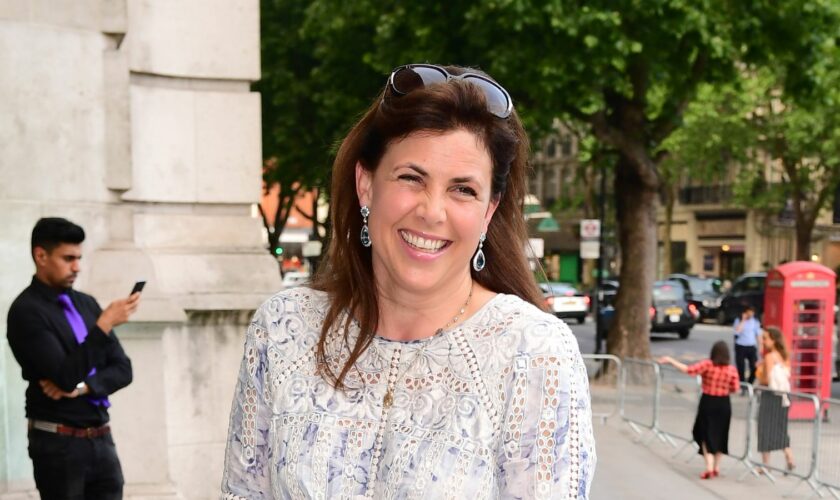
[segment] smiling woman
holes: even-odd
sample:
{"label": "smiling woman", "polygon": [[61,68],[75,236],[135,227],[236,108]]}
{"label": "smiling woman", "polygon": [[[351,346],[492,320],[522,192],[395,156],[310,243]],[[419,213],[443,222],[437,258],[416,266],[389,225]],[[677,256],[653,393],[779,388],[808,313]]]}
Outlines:
{"label": "smiling woman", "polygon": [[538,308],[543,301],[523,254],[526,232],[522,215],[528,141],[507,91],[485,74],[463,68],[413,64],[395,69],[382,93],[343,141],[333,167],[331,214],[333,229],[328,254],[310,285],[281,292],[262,305],[249,328],[231,419],[223,489],[226,498],[348,497],[387,498],[587,498],[595,461],[586,371],[573,336],[565,323]]}

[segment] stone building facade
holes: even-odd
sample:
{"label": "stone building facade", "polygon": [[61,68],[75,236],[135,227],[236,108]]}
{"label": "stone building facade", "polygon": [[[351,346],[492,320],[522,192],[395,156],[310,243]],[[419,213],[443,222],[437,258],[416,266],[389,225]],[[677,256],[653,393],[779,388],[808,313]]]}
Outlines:
{"label": "stone building facade", "polygon": [[87,232],[82,271],[76,287],[95,295],[102,305],[127,294],[136,278],[148,279],[142,305],[132,321],[116,330],[134,365],[134,383],[113,396],[112,425],[126,480],[127,498],[215,498],[219,489],[226,426],[245,330],[252,310],[280,286],[277,264],[262,247],[261,223],[251,211],[261,191],[260,101],[249,85],[260,77],[259,0],[0,0],[0,228],[0,314],[3,318],[0,345],[0,499],[36,498],[27,451],[23,380],[5,339],[5,315],[12,300],[28,283],[33,272],[29,246],[31,228],[40,216],[64,216],[82,225]]}

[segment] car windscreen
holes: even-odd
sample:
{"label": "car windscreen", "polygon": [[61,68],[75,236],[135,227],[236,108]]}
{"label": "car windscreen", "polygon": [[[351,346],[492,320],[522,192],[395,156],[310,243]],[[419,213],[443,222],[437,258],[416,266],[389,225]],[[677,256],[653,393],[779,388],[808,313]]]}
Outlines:
{"label": "car windscreen", "polygon": [[561,284],[544,284],[541,286],[543,290],[553,295],[558,296],[567,296],[574,295],[578,293],[576,289],[570,286]]}
{"label": "car windscreen", "polygon": [[721,284],[720,280],[710,278],[706,279],[699,278],[697,279],[692,279],[688,281],[691,292],[695,295],[710,294],[719,294]]}
{"label": "car windscreen", "polygon": [[682,287],[676,284],[664,283],[666,284],[655,284],[653,291],[654,301],[672,301],[681,300],[683,297],[683,292]]}

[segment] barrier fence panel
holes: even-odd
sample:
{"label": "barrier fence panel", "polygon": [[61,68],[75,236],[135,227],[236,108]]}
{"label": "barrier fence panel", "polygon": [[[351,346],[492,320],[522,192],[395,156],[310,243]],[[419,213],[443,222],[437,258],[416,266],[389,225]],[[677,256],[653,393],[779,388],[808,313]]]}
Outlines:
{"label": "barrier fence panel", "polygon": [[[768,480],[775,482],[773,472],[800,478],[795,490],[804,482],[820,497],[826,492],[840,500],[840,399],[820,399],[810,393],[778,393],[768,388],[741,383],[741,393],[731,395],[732,411],[729,438],[729,455],[748,469],[741,478],[750,473],[758,475],[759,469]],[[654,362],[629,358],[622,360],[610,355],[583,355],[589,374],[592,397],[593,416],[606,420],[618,411],[622,419],[640,436],[645,428],[654,437],[675,446],[677,440],[686,443],[677,454],[694,441],[691,432],[701,393],[700,377],[688,376],[669,366],[661,366]],[[792,459],[794,469],[788,468],[787,457]],[[766,463],[762,452],[768,452]]]}
{"label": "barrier fence panel", "polygon": [[[802,393],[780,393],[766,387],[756,386],[753,401],[753,425],[751,430],[754,444],[750,446],[750,461],[762,467],[769,480],[774,480],[770,470],[800,478],[816,491],[818,487],[814,478],[820,428],[819,401],[814,395]],[[788,469],[784,448],[789,448],[795,469]],[[806,415],[808,418],[789,418],[791,406],[797,408],[799,415]],[[769,452],[768,462],[764,462],[762,452]],[[803,408],[811,408],[807,412]]]}
{"label": "barrier fence panel", "polygon": [[732,411],[729,434],[728,447],[728,456],[736,460],[749,471],[756,475],[754,468],[748,459],[750,454],[750,447],[753,442],[751,432],[752,428],[753,402],[754,393],[752,384],[741,382],[740,387],[740,392],[730,396]]}
{"label": "barrier fence panel", "polygon": [[674,444],[674,439],[687,443],[693,443],[692,431],[694,419],[699,403],[701,393],[701,382],[700,377],[685,374],[670,365],[660,365],[660,391],[658,413],[658,429]]}
{"label": "barrier fence panel", "polygon": [[658,435],[657,427],[657,411],[659,388],[659,366],[655,363],[649,361],[627,358],[623,361],[620,384],[621,398],[620,412],[622,417],[638,434],[642,433],[640,426],[649,429]]}
{"label": "barrier fence panel", "polygon": [[827,489],[836,498],[840,498],[840,399],[822,399],[820,414],[826,416],[820,424],[820,435],[817,457],[816,482]]}
{"label": "barrier fence panel", "polygon": [[619,410],[620,398],[619,384],[622,362],[618,356],[602,354],[582,354],[587,371],[590,385],[591,404],[593,418],[599,418],[604,422],[609,418],[617,414]]}

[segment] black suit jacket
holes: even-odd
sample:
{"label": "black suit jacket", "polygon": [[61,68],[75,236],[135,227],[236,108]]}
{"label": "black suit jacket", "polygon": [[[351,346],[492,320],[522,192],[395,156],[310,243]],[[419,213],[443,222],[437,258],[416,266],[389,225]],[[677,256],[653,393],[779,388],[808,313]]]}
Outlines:
{"label": "black suit jacket", "polygon": [[[91,403],[87,397],[65,398],[55,401],[45,395],[39,384],[41,379],[49,379],[66,392],[71,392],[79,382],[84,381],[90,389],[90,396],[106,396],[128,385],[132,379],[131,364],[113,331],[107,335],[95,324],[102,310],[92,296],[70,289],[66,291],[88,327],[88,335],[82,345],[78,343],[57,296],[63,291],[50,287],[33,276],[32,283],[15,300],[9,309],[7,321],[7,337],[14,356],[22,368],[22,377],[30,383],[26,391],[26,417],[80,427],[100,426],[109,420],[106,408]],[[88,376],[93,366],[97,371],[96,375]]]}

